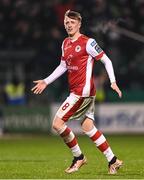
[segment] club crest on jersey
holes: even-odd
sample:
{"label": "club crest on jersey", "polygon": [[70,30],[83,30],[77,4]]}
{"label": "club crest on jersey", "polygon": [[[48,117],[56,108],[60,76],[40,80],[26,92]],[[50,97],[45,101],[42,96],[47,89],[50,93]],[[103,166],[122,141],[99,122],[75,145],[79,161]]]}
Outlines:
{"label": "club crest on jersey", "polygon": [[78,52],[81,50],[81,46],[77,45],[75,48],[75,51]]}

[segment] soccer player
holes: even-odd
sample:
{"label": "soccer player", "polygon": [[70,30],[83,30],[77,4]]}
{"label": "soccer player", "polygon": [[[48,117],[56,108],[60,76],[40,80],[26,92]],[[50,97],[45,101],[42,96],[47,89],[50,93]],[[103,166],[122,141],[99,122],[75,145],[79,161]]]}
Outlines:
{"label": "soccer player", "polygon": [[54,118],[52,126],[63,139],[65,143],[70,149],[74,158],[71,165],[64,171],[67,173],[72,173],[79,170],[80,167],[86,163],[86,158],[82,152],[79,146],[76,138],[74,134],[71,129],[67,127],[66,122],[70,119],[75,119],[80,118],[83,132],[90,137],[90,138],[96,146],[103,154],[106,158],[108,162],[108,170],[109,174],[115,174],[122,165],[122,161],[117,159],[103,134],[98,130],[94,124],[94,110],[95,94],[96,92],[94,84],[93,75],[93,66],[94,62],[100,60],[104,65],[109,77],[111,84],[111,88],[118,93],[118,95],[121,99],[122,93],[117,85],[115,78],[112,62],[111,61],[97,43],[95,39],[86,36],[80,33],[80,30],[82,18],[80,13],[73,11],[69,10],[65,12],[64,21],[64,26],[67,32],[68,37],[64,39],[62,46],[62,54],[61,61],[59,65],[47,78],[40,80],[34,81],[35,85],[31,90],[36,94],[41,94],[46,87],[60,76],[67,71],[68,75],[68,81],[70,90],[70,94],[63,103],[58,110]]}

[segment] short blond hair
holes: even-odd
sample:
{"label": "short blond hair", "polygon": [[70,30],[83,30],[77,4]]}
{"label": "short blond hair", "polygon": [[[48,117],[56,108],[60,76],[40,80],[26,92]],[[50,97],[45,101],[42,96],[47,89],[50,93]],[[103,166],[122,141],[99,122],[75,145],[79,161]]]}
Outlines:
{"label": "short blond hair", "polygon": [[81,14],[80,13],[75,11],[67,10],[65,14],[65,16],[69,17],[69,18],[77,20],[81,22],[82,20]]}

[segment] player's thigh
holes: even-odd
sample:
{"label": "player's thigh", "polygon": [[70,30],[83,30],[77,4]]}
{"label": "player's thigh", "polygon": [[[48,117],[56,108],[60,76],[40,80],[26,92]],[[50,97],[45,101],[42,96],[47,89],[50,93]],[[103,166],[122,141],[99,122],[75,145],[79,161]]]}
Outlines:
{"label": "player's thigh", "polygon": [[69,98],[68,96],[67,98],[60,107],[57,112],[56,115],[57,116],[62,119],[62,120],[66,122],[78,109],[80,107],[84,100],[85,99],[81,97],[73,94],[70,94]]}

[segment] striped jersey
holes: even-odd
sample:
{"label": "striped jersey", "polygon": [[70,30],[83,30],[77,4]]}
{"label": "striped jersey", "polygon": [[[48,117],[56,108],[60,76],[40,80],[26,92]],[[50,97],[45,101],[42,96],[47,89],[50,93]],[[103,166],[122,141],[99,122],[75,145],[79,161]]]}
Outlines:
{"label": "striped jersey", "polygon": [[73,41],[71,41],[69,37],[65,38],[62,45],[62,54],[61,61],[65,62],[66,67],[68,72],[68,80],[69,84],[70,92],[80,96],[85,97],[94,96],[96,91],[94,83],[93,70],[94,59],[98,60],[102,57],[104,53],[95,40],[84,35],[80,35],[77,40]]}

